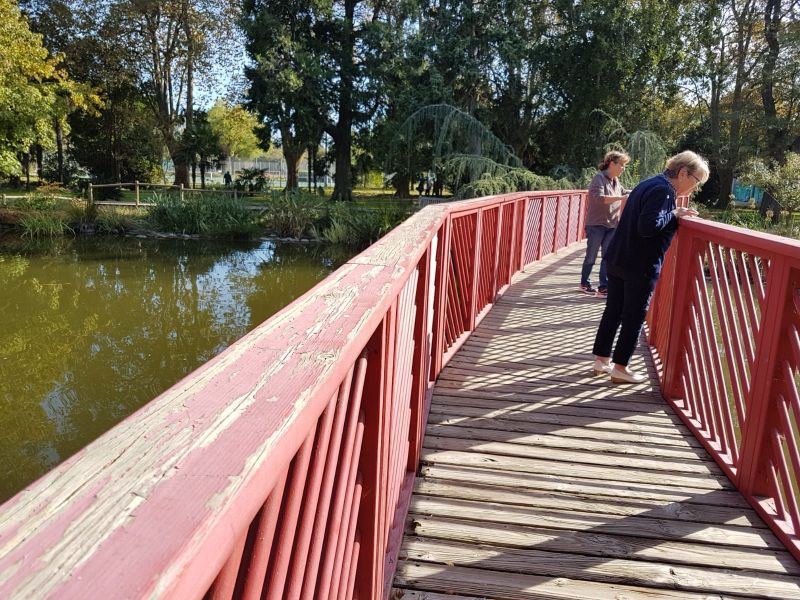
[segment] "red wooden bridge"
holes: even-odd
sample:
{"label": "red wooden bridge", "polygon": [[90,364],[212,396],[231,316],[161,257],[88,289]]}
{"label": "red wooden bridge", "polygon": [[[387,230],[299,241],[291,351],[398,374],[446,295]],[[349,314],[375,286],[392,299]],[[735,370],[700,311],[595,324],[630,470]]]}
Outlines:
{"label": "red wooden bridge", "polygon": [[603,303],[575,292],[582,254],[584,191],[515,194],[426,208],[302,297],[0,508],[0,598],[252,598],[460,600],[471,598],[800,598],[800,487],[800,400],[797,383],[800,366],[800,243],[698,220],[683,221],[656,293],[634,366],[650,371],[651,383],[619,387],[589,374],[591,342]]}

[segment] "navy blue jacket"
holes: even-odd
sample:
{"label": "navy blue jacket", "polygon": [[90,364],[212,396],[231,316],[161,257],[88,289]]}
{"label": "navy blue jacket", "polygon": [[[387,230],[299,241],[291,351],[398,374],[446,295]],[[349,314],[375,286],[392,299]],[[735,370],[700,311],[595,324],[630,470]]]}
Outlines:
{"label": "navy blue jacket", "polygon": [[616,276],[626,278],[644,278],[652,281],[657,280],[660,275],[664,256],[677,229],[678,219],[672,212],[676,207],[676,192],[665,176],[661,174],[644,180],[636,186],[630,194],[621,216],[619,224],[607,250],[605,258],[609,272]]}

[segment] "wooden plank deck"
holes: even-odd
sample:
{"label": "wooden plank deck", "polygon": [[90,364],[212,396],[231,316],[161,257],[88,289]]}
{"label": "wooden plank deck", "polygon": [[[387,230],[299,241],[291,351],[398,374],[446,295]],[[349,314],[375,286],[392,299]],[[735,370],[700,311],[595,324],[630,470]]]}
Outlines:
{"label": "wooden plank deck", "polygon": [[645,346],[641,343],[631,367],[650,371],[651,383],[619,387],[590,374],[590,351],[604,301],[577,292],[583,249],[531,268],[507,292],[441,374],[431,406],[420,471],[414,491],[394,582],[393,598],[408,600],[458,600],[478,598],[525,600],[536,598],[585,599],[694,598],[800,598],[800,566],[756,515],[659,395],[654,367]]}

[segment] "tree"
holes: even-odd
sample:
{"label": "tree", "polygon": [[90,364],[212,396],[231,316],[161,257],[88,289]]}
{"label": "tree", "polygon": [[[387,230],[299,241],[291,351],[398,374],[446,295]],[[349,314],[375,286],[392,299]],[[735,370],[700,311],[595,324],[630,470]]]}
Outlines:
{"label": "tree", "polygon": [[0,174],[7,175],[18,173],[21,166],[17,157],[18,152],[27,153],[31,145],[40,140],[52,138],[53,123],[65,117],[65,106],[70,102],[83,103],[80,90],[62,69],[58,58],[50,57],[42,42],[42,36],[32,32],[17,5],[9,0],[0,0],[0,133]]}
{"label": "tree", "polygon": [[309,4],[271,0],[256,3],[251,0],[245,0],[243,25],[247,38],[247,50],[253,58],[254,66],[245,68],[245,73],[251,84],[248,91],[249,105],[258,115],[266,128],[279,134],[278,142],[287,166],[286,190],[298,188],[298,163],[305,149],[318,146],[324,124],[323,116],[326,109],[322,95],[322,79],[324,71],[320,66],[314,40],[314,15]]}
{"label": "tree", "polygon": [[[380,66],[402,50],[404,29],[412,1],[406,4],[397,0],[375,3],[364,0],[295,0],[287,3],[267,2],[246,5],[244,26],[249,36],[248,44],[256,65],[249,73],[255,84],[259,76],[269,85],[278,85],[278,90],[254,89],[250,96],[253,105],[258,106],[261,92],[267,94],[263,106],[259,109],[268,121],[289,123],[287,141],[305,138],[305,127],[311,132],[306,141],[314,146],[315,122],[309,116],[316,105],[320,128],[332,138],[335,155],[335,182],[332,198],[346,201],[352,197],[352,150],[354,130],[372,125],[385,107]],[[262,31],[258,24],[270,20],[269,11],[291,16],[278,21],[276,34]],[[272,96],[277,96],[286,103],[279,111],[269,109]],[[276,72],[282,76],[276,81],[268,81],[261,76]],[[297,143],[297,147],[306,147],[310,144]]]}
{"label": "tree", "polygon": [[222,152],[219,136],[214,130],[208,120],[208,115],[203,111],[198,111],[195,115],[192,126],[187,128],[183,135],[183,144],[192,165],[192,187],[195,187],[195,168],[199,163],[201,182],[201,188],[205,190],[205,174],[211,158],[218,155]]}
{"label": "tree", "polygon": [[195,71],[225,56],[225,41],[232,39],[231,28],[236,19],[235,5],[221,0],[138,0],[134,2],[117,0],[109,4],[100,0],[89,0],[95,11],[95,18],[102,17],[110,36],[131,50],[134,58],[131,67],[135,69],[158,122],[159,130],[175,166],[175,184],[189,185],[188,163],[181,140],[181,130],[192,125],[194,107]]}
{"label": "tree", "polygon": [[240,105],[232,106],[225,100],[218,100],[210,110],[208,114],[208,122],[213,133],[219,141],[219,145],[223,152],[228,156],[229,168],[232,177],[234,176],[233,163],[233,157],[248,158],[256,154],[258,150],[258,139],[254,131],[258,124],[256,118]]}

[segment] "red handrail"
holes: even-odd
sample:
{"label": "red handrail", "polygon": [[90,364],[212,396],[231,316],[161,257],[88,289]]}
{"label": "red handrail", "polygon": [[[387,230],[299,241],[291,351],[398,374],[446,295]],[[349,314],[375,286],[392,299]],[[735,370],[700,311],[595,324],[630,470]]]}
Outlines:
{"label": "red handrail", "polygon": [[421,211],[262,325],[0,507],[0,597],[117,598],[167,597],[186,598],[348,598],[378,599],[388,592],[420,452],[432,384],[445,364],[522,267],[582,238],[585,191],[520,193],[430,207]]}
{"label": "red handrail", "polygon": [[796,558],[800,559],[800,513],[797,506],[800,487],[800,455],[797,444],[800,433],[800,397],[798,393],[800,363],[800,241],[696,219],[682,220],[677,238],[669,252],[648,319],[651,345],[657,358],[663,394],[749,502],[762,516]]}

